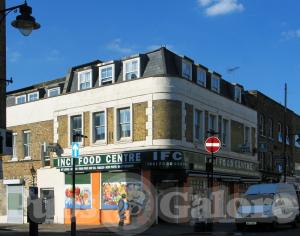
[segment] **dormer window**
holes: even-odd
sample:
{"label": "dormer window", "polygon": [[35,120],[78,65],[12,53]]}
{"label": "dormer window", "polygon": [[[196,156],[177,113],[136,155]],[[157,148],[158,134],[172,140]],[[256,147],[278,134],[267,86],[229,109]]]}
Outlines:
{"label": "dormer window", "polygon": [[23,95],[16,97],[16,104],[21,104],[26,103],[26,95]]}
{"label": "dormer window", "polygon": [[99,73],[100,77],[99,82],[100,85],[111,83],[115,82],[114,81],[114,65],[109,65],[107,66],[103,66],[99,68]]}
{"label": "dormer window", "polygon": [[201,68],[197,68],[197,84],[198,84],[204,87],[206,86],[206,72],[205,70]]}
{"label": "dormer window", "polygon": [[35,92],[28,94],[28,102],[35,101],[39,99],[39,92]]}
{"label": "dormer window", "polygon": [[237,103],[241,103],[241,87],[237,86],[235,86],[234,89],[234,101],[239,102]]}
{"label": "dormer window", "polygon": [[60,87],[56,87],[54,88],[48,89],[48,97],[52,97],[60,95]]}
{"label": "dormer window", "polygon": [[192,64],[189,62],[185,60],[183,60],[182,63],[182,77],[183,77],[189,80],[192,80]]}
{"label": "dormer window", "polygon": [[83,90],[91,88],[92,84],[92,70],[85,70],[87,71],[78,72],[78,86],[79,90]]}
{"label": "dormer window", "polygon": [[123,62],[123,79],[124,81],[139,78],[140,76],[140,58],[138,58],[129,60]]}
{"label": "dormer window", "polygon": [[216,92],[219,93],[220,91],[220,78],[217,76],[213,74],[211,78],[211,90]]}

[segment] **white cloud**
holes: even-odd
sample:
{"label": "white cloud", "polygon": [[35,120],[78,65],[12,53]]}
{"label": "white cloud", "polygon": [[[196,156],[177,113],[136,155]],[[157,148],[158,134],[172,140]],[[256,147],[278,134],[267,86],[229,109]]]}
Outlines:
{"label": "white cloud", "polygon": [[211,4],[213,0],[198,0],[198,4],[199,2],[200,6],[204,6],[203,7],[207,6]]}
{"label": "white cloud", "polygon": [[9,56],[9,61],[12,63],[16,63],[21,57],[21,53],[17,51],[11,51],[13,52],[9,52],[8,58]]}
{"label": "white cloud", "polygon": [[244,4],[239,3],[239,0],[198,0],[198,5],[199,3],[200,7],[204,8],[204,11],[207,16],[211,16],[224,15],[236,12],[241,12],[245,9],[243,5]]}
{"label": "white cloud", "polygon": [[110,50],[120,53],[132,53],[133,51],[133,49],[129,47],[126,47],[121,45],[122,41],[120,38],[116,38],[118,39],[115,39],[107,45],[107,48]]}
{"label": "white cloud", "polygon": [[61,55],[60,51],[56,49],[52,49],[49,53],[46,58],[48,61],[56,61],[61,59]]}
{"label": "white cloud", "polygon": [[295,29],[297,30],[291,30],[282,32],[281,35],[283,39],[288,40],[296,38],[300,38],[300,29]]}

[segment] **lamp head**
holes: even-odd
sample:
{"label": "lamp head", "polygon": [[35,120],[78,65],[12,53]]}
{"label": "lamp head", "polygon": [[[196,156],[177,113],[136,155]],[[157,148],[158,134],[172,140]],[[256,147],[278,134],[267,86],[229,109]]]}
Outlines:
{"label": "lamp head", "polygon": [[32,10],[32,8],[25,3],[21,6],[20,7],[20,16],[19,14],[16,18],[16,20],[12,21],[11,25],[19,30],[24,36],[28,36],[31,34],[32,30],[35,30],[40,28],[40,24],[36,22],[34,17],[31,16]]}

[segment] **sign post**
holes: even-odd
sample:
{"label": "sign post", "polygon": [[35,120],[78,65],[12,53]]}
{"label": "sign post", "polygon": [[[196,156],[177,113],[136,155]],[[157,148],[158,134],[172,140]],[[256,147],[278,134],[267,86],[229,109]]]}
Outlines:
{"label": "sign post", "polygon": [[[213,136],[207,138],[205,142],[205,148],[208,153],[211,153],[211,159],[207,162],[206,163],[207,181],[208,191],[208,197],[212,202],[212,194],[214,175],[213,177],[214,171],[214,153],[218,152],[219,151],[221,146],[221,142],[218,138],[214,136],[215,134],[216,136],[217,132],[211,130],[207,132]],[[209,223],[209,229],[212,230],[212,221],[210,225]],[[213,204],[211,201],[211,212]]]}
{"label": "sign post", "polygon": [[73,135],[72,150],[72,188],[72,206],[71,223],[71,236],[76,236],[76,223],[75,206],[75,170],[76,162],[75,164],[75,159],[79,157],[79,143],[75,141],[77,136]]}

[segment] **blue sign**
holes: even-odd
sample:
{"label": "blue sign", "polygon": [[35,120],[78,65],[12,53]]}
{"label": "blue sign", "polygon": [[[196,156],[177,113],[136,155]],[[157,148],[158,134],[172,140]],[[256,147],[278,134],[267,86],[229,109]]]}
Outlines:
{"label": "blue sign", "polygon": [[78,158],[79,156],[79,143],[75,142],[73,142],[72,145],[72,157],[74,158]]}

